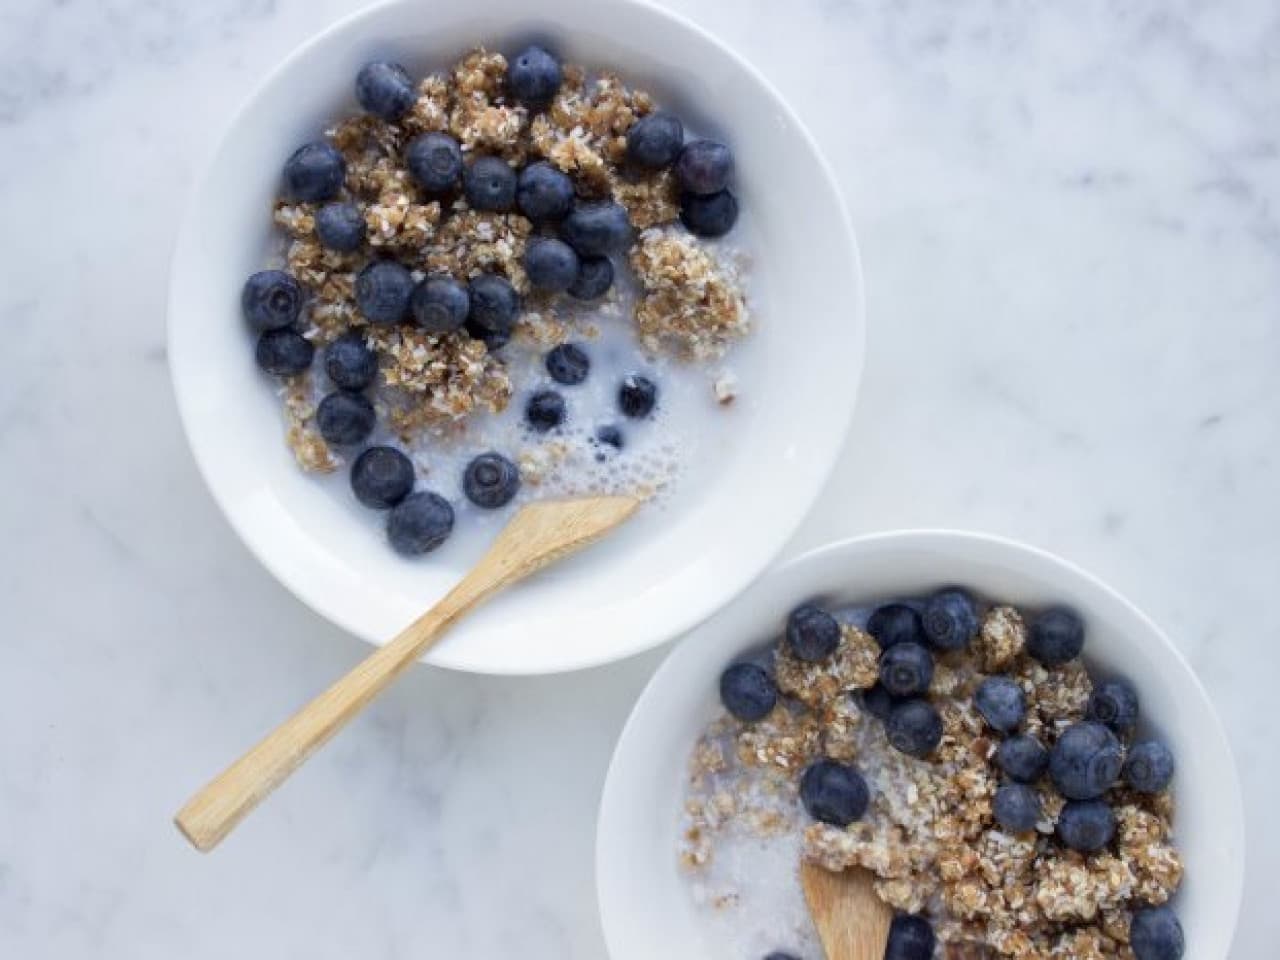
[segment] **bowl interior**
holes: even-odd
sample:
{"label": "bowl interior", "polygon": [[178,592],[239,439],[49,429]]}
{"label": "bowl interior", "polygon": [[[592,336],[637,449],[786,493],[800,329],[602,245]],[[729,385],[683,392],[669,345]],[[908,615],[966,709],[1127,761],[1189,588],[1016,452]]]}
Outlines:
{"label": "bowl interior", "polygon": [[[683,115],[691,128],[726,138],[738,157],[738,188],[753,249],[750,303],[759,324],[738,373],[743,392],[724,438],[712,438],[714,477],[615,533],[616,541],[571,560],[471,615],[427,658],[445,666],[489,672],[545,672],[609,661],[662,641],[705,617],[759,573],[791,534],[821,487],[846,432],[861,369],[863,345],[862,282],[853,235],[835,184],[809,136],[771,88],[749,67],[693,25],[639,2],[581,4],[567,0],[545,0],[534,9],[516,0],[489,0],[449,6],[408,0],[371,9],[337,25],[293,55],[269,78],[232,125],[194,197],[174,258],[170,306],[170,356],[179,405],[196,458],[218,502],[249,547],[301,600],[370,642],[383,641],[442,595],[475,558],[443,550],[413,563],[394,557],[368,514],[298,470],[284,444],[274,388],[254,370],[251,343],[237,311],[240,285],[260,265],[270,232],[270,206],[285,156],[353,105],[352,77],[372,57],[393,56],[418,72],[443,68],[476,43],[508,51],[532,37],[551,43],[567,60],[613,69]],[[813,277],[840,277],[840,298],[826,296]]]}
{"label": "bowl interior", "polygon": [[903,533],[856,539],[815,551],[773,571],[682,642],[654,676],[635,707],[616,749],[603,796],[597,836],[597,877],[604,929],[613,960],[705,958],[693,908],[677,863],[678,819],[690,749],[704,726],[718,711],[717,675],[734,657],[775,637],[788,609],[814,596],[860,603],[923,593],[947,584],[962,583],[986,595],[1019,605],[1070,604],[1086,618],[1086,660],[1092,671],[1127,675],[1138,685],[1145,720],[1169,742],[1177,758],[1175,838],[1185,859],[1186,876],[1175,902],[1187,936],[1187,957],[1225,958],[1232,937],[1243,881],[1243,816],[1236,772],[1220,722],[1190,668],[1154,624],[1122,598],[1078,569],[1039,551],[993,538],[951,533]]}

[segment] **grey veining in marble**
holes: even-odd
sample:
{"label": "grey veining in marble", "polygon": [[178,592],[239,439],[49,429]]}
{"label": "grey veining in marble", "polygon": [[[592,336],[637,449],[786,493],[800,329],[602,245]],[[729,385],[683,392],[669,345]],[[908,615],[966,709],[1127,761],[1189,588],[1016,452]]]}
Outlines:
{"label": "grey veining in marble", "polygon": [[[167,821],[188,790],[365,650],[302,608],[240,548],[199,481],[179,431],[165,371],[163,313],[175,211],[221,126],[259,78],[296,44],[355,5],[343,1],[11,0],[0,9],[0,331],[4,360],[0,402],[0,954],[28,958],[421,957],[600,958],[591,873],[595,803],[613,738],[659,654],[576,676],[516,682],[417,670],[294,779],[212,859],[186,850]],[[679,6],[754,60],[798,108],[835,162],[859,227],[869,285],[871,363],[847,456],[791,551],[843,534],[890,527],[940,525],[988,529],[1044,545],[1092,569],[1135,600],[1170,631],[1222,709],[1244,778],[1250,836],[1248,885],[1235,958],[1271,956],[1280,937],[1270,878],[1279,863],[1276,676],[1280,620],[1280,66],[1280,8],[1269,2],[950,3],[943,0],[687,0]]]}

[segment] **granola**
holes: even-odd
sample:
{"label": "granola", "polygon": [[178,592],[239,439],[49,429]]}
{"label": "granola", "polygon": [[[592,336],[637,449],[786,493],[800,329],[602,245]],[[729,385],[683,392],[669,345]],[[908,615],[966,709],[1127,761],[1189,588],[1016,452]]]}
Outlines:
{"label": "granola", "polygon": [[[560,87],[547,102],[520,96],[512,64],[502,53],[480,47],[470,51],[450,67],[415,81],[395,64],[368,64],[370,82],[384,85],[360,100],[364,112],[337,119],[308,150],[332,165],[335,178],[322,189],[297,189],[286,164],[285,188],[274,203],[272,217],[282,239],[276,260],[306,293],[287,334],[304,338],[312,347],[294,342],[288,363],[268,371],[280,377],[286,443],[303,471],[333,473],[347,460],[342,441],[325,440],[323,401],[325,379],[302,370],[302,361],[342,338],[356,338],[376,355],[377,376],[366,389],[383,438],[414,452],[423,443],[462,443],[479,419],[504,413],[529,375],[541,375],[538,353],[572,339],[583,343],[600,337],[602,328],[629,328],[636,367],[670,358],[700,362],[717,359],[751,328],[739,270],[679,223],[682,193],[670,163],[647,167],[628,160],[627,132],[656,109],[652,97],[608,71],[591,78],[581,66],[560,64]],[[484,157],[500,157],[516,170],[538,161],[572,177],[571,200],[611,201],[625,210],[630,229],[626,247],[609,251],[629,274],[582,295],[590,304],[534,287],[523,263],[531,241],[555,229],[554,224],[531,222],[514,202],[490,210],[460,187],[458,170]],[[415,287],[427,278],[451,278],[464,286],[485,274],[508,282],[518,302],[513,326],[496,332],[470,323],[433,332],[412,323],[406,309],[391,317],[366,316],[359,305],[358,279],[368,267],[386,261],[400,265]],[[542,490],[578,464],[601,461],[601,442],[588,436],[577,450],[555,437],[508,444],[525,484]],[[450,142],[462,161],[447,189],[430,191],[409,158],[414,140],[428,134]],[[346,204],[345,221],[358,236],[350,246],[324,239],[326,204]],[[671,473],[647,463],[632,471],[637,491],[648,496],[669,486]],[[729,405],[740,391],[732,370],[706,371],[717,404]],[[622,434],[612,426],[605,449],[622,450]],[[384,110],[368,96],[390,97],[396,102]]]}
{"label": "granola", "polygon": [[[736,847],[772,836],[799,837],[790,851],[835,872],[856,866],[875,873],[875,891],[893,909],[928,917],[946,958],[1133,958],[1128,934],[1135,911],[1167,902],[1180,885],[1184,866],[1173,842],[1173,797],[1168,789],[1144,793],[1118,782],[1104,793],[1115,822],[1113,839],[1088,854],[1067,848],[1057,824],[1066,803],[1047,775],[1032,783],[1041,813],[1032,830],[1020,833],[1000,826],[992,802],[1004,778],[997,757],[1001,736],[985,721],[973,695],[987,675],[1012,676],[1025,696],[1025,717],[1020,728],[1051,747],[1065,728],[1088,717],[1093,682],[1079,659],[1048,668],[1028,654],[1025,614],[1006,604],[986,608],[965,651],[939,653],[927,694],[941,718],[941,737],[926,756],[914,756],[895,748],[881,719],[870,712],[880,647],[866,629],[868,609],[839,611],[840,639],[833,652],[816,662],[800,659],[785,641],[775,647],[768,662],[777,693],[776,704],[757,722],[723,714],[706,729],[692,751],[680,858],[696,886],[761,907],[748,890],[756,880],[735,861],[733,883],[717,867],[717,856],[739,857]],[[867,811],[845,825],[812,819],[805,811],[798,784],[802,773],[825,759],[860,769],[871,789]]]}

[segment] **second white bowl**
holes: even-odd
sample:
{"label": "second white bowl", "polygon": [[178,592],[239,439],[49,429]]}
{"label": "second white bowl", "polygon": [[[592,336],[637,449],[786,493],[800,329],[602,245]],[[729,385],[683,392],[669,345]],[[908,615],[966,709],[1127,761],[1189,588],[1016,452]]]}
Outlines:
{"label": "second white bowl", "polygon": [[1079,611],[1087,625],[1085,659],[1091,668],[1130,677],[1139,689],[1144,717],[1168,742],[1177,758],[1175,836],[1187,869],[1175,903],[1186,934],[1186,958],[1221,960],[1228,955],[1243,885],[1243,810],[1238,779],[1224,731],[1205,692],[1183,658],[1153,622],[1107,586],[1072,565],[1039,550],[989,536],[952,532],[903,532],[847,540],[816,550],[772,571],[685,639],[664,662],[639,699],[616,748],[602,800],[597,835],[597,882],[604,929],[612,960],[705,960],[706,952],[677,859],[678,824],[691,746],[719,709],[717,686],[720,671],[737,656],[776,637],[788,611],[810,597],[862,604],[922,594],[947,584],[964,584],[987,596],[1027,607],[1063,602]]}

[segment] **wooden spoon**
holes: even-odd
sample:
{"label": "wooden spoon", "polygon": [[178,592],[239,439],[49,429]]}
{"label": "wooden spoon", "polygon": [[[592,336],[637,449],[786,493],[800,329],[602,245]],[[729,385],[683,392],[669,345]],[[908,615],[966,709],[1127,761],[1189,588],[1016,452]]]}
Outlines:
{"label": "wooden spoon", "polygon": [[640,501],[629,497],[595,497],[564,501],[544,501],[526,505],[511,520],[479,563],[437,604],[259,742],[191,798],[174,817],[176,826],[198,850],[209,851],[249,812],[442,636],[449,626],[489,596],[597,540],[635,513]]}
{"label": "wooden spoon", "polygon": [[864,868],[854,867],[838,873],[806,860],[801,862],[801,878],[804,894],[817,929],[827,960],[884,960],[893,910],[879,898],[873,889],[874,875]]}

